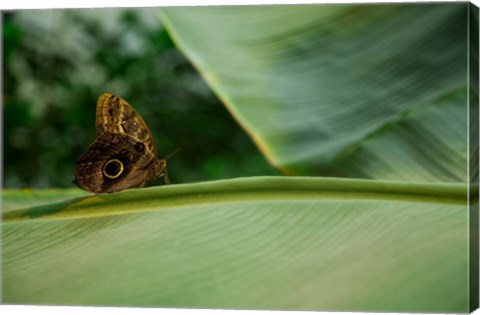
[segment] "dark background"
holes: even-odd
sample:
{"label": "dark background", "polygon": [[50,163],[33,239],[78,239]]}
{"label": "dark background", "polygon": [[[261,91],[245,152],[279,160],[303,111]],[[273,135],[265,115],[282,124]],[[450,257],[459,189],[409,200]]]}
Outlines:
{"label": "dark background", "polygon": [[[167,161],[171,183],[182,183],[244,176],[280,174],[263,157],[253,143],[187,60],[174,46],[169,36],[160,23],[155,8],[136,9],[33,10],[5,13],[3,21],[4,58],[3,115],[4,141],[3,145],[4,163],[4,187],[70,187],[76,160],[95,139],[95,110],[97,97],[104,92],[114,93],[126,99],[142,116],[152,132],[160,157],[164,157],[179,147],[182,149]],[[160,179],[149,184],[158,184],[164,182]]]}

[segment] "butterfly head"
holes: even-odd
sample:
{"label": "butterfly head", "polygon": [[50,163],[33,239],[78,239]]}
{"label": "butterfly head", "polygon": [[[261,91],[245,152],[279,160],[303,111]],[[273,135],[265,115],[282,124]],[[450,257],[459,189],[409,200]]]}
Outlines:
{"label": "butterfly head", "polygon": [[153,171],[152,178],[163,177],[164,177],[165,183],[166,184],[170,184],[167,171],[167,163],[166,159],[158,159],[154,165],[152,169]]}
{"label": "butterfly head", "polygon": [[160,177],[164,176],[165,184],[170,184],[169,177],[168,179],[167,164],[167,159],[174,155],[176,153],[182,148],[180,147],[179,147],[171,153],[166,156],[165,159],[158,159],[154,168],[155,172],[155,177]]}

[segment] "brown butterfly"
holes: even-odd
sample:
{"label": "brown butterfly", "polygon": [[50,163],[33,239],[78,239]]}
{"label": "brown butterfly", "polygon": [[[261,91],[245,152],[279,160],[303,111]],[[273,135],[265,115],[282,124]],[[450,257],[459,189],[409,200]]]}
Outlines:
{"label": "brown butterfly", "polygon": [[169,184],[166,166],[166,160],[158,159],[157,153],[151,133],[142,118],[125,100],[112,94],[107,93],[100,96],[97,103],[96,114],[96,123],[97,137],[95,141],[78,160],[74,174],[74,183],[84,190],[95,193],[108,193],[117,192],[132,187],[141,187],[148,181],[164,175],[165,183]]}

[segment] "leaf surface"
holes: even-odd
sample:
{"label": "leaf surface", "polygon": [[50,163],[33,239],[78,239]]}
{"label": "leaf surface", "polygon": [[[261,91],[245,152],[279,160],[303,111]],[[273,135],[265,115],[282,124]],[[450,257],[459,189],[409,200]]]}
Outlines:
{"label": "leaf surface", "polygon": [[272,164],[288,174],[354,177],[423,182],[467,182],[467,3],[451,4],[323,5],[165,8],[160,15],[177,45],[198,69],[205,79]]}
{"label": "leaf surface", "polygon": [[3,303],[104,305],[265,309],[423,311],[463,312],[467,310],[467,219],[466,186],[462,184],[424,184],[323,178],[259,177],[131,190],[114,194],[74,198],[52,204],[9,211],[3,214]]}

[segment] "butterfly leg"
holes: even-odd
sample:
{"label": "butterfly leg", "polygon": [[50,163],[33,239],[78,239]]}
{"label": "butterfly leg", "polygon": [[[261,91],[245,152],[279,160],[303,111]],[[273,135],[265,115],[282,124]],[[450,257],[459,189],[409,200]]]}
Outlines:
{"label": "butterfly leg", "polygon": [[161,175],[165,178],[164,179],[166,185],[171,184],[169,180],[167,170],[165,169],[163,174]]}

